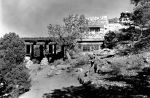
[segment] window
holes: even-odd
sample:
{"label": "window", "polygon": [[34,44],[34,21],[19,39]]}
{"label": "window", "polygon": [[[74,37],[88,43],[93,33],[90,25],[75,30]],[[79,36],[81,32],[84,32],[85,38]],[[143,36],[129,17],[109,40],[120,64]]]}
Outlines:
{"label": "window", "polygon": [[99,32],[100,31],[100,27],[91,27],[89,28],[92,33],[92,31]]}
{"label": "window", "polygon": [[90,51],[90,46],[86,45],[83,46],[83,51],[86,52],[86,51]]}
{"label": "window", "polygon": [[94,45],[95,49],[95,50],[99,50],[99,45]]}
{"label": "window", "polygon": [[95,47],[93,46],[91,46],[91,51],[94,51],[95,49]]}
{"label": "window", "polygon": [[34,45],[34,57],[40,57],[40,46],[38,45]]}
{"label": "window", "polygon": [[99,50],[99,45],[95,44],[93,46],[92,44],[91,50],[94,51],[95,50]]}
{"label": "window", "polygon": [[78,48],[81,49],[81,44],[78,44]]}

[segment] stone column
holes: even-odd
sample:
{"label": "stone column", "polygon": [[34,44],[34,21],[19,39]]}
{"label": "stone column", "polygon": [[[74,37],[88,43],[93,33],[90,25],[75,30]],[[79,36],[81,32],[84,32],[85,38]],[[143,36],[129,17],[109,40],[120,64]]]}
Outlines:
{"label": "stone column", "polygon": [[30,55],[32,51],[32,44],[30,44]]}
{"label": "stone column", "polygon": [[27,45],[25,43],[25,52],[27,55]]}
{"label": "stone column", "polygon": [[31,59],[35,58],[34,57],[34,44],[32,44],[31,47]]}

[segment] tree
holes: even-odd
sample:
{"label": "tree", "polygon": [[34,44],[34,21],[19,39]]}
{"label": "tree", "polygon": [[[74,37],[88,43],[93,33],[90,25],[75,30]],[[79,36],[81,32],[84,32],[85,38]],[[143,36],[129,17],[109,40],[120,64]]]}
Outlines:
{"label": "tree", "polygon": [[4,94],[8,94],[12,96],[12,98],[15,98],[21,94],[25,92],[27,91],[25,90],[29,90],[30,84],[29,74],[28,70],[23,63],[23,62],[25,55],[25,45],[21,38],[16,34],[14,33],[8,33],[10,34],[5,34],[0,40],[0,77],[2,81],[0,81],[0,84],[3,83],[6,85],[2,85],[3,90],[0,91],[0,96],[1,98]]}
{"label": "tree", "polygon": [[59,25],[55,25],[49,24],[48,29],[48,31],[51,38],[52,36],[52,40],[55,41],[58,45],[62,47],[62,51],[66,52],[67,50],[74,49],[74,48],[76,45],[77,39],[80,39],[82,35],[87,29],[87,21],[84,15],[69,15],[69,16],[63,19],[64,24],[63,26]]}
{"label": "tree", "polygon": [[149,0],[131,0],[131,4],[134,4],[136,7],[139,3],[143,3],[142,4],[146,2],[149,2]]}
{"label": "tree", "polygon": [[1,53],[1,57],[3,54],[3,58],[5,62],[5,63],[12,64],[16,64],[16,63],[18,64],[22,62],[23,62],[25,55],[25,46],[24,41],[20,38],[19,37],[19,36],[14,33],[8,33],[10,34],[5,34],[4,36],[0,41],[0,50],[2,54]]}
{"label": "tree", "polygon": [[145,27],[148,28],[150,27],[150,1],[148,0],[131,0],[132,3],[136,5],[135,6],[133,14],[133,18],[132,18],[135,24],[136,25],[140,27],[141,33],[139,37],[139,41],[143,36],[143,31]]}

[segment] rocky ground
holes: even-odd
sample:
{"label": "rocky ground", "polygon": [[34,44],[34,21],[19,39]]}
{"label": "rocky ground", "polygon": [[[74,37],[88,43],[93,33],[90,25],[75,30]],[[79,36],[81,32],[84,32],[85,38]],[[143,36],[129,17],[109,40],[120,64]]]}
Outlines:
{"label": "rocky ground", "polygon": [[[30,91],[19,97],[21,98],[42,98],[43,94],[46,93],[51,93],[54,91],[52,90],[61,89],[64,87],[76,86],[80,86],[82,84],[90,82],[92,84],[103,87],[105,86],[106,88],[111,86],[124,87],[133,85],[133,87],[138,87],[137,85],[142,86],[138,88],[138,89],[142,89],[140,88],[143,87],[143,83],[139,85],[140,81],[143,81],[143,76],[144,78],[146,73],[148,77],[150,73],[144,70],[149,70],[150,68],[150,53],[145,53],[143,54],[133,55],[127,56],[106,58],[104,59],[99,59],[99,58],[94,61],[97,66],[97,70],[96,74],[94,71],[94,66],[90,68],[90,63],[87,63],[85,58],[84,56],[82,61],[81,57],[76,63],[76,59],[71,65],[71,63],[61,64],[61,62],[54,63],[49,65],[48,63],[43,63],[46,61],[42,61],[41,64],[35,64],[29,63],[33,66],[29,66],[27,67],[31,70],[30,73],[32,82],[32,86]],[[149,79],[149,78],[142,82],[144,83],[148,83]],[[136,83],[132,81],[136,81],[138,83]],[[147,90],[150,87],[146,87]],[[72,65],[73,64],[74,67],[71,67]]]}
{"label": "rocky ground", "polygon": [[28,68],[30,69],[30,73],[31,79],[32,80],[31,85],[32,85],[30,91],[27,92],[19,97],[20,98],[42,98],[43,94],[46,93],[52,92],[52,90],[56,89],[60,89],[64,87],[74,86],[78,86],[80,85],[77,79],[77,78],[73,72],[67,72],[67,65],[58,65],[57,67],[51,64],[52,65],[48,65],[34,64],[30,63],[30,67],[28,64]]}

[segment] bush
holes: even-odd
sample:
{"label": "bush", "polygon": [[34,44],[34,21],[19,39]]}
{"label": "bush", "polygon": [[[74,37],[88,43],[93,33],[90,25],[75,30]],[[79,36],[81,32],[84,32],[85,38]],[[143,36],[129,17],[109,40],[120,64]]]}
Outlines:
{"label": "bush", "polygon": [[[5,34],[3,38],[0,39],[0,55],[4,55],[2,56],[0,56],[0,74],[4,80],[0,82],[6,81],[4,82],[6,82],[5,90],[4,88],[2,92],[1,90],[0,93],[3,92],[3,96],[4,94],[8,94],[12,97],[10,98],[16,98],[21,94],[29,90],[30,86],[30,83],[29,74],[28,70],[23,63],[25,56],[25,45],[23,41],[19,38],[19,36],[14,33],[8,33],[10,34]],[[0,97],[2,96],[1,94]]]}
{"label": "bush", "polygon": [[5,62],[5,63],[12,64],[16,64],[16,63],[18,64],[22,62],[23,62],[25,55],[25,46],[24,41],[20,38],[19,37],[19,36],[14,33],[8,33],[10,34],[6,34],[3,36],[4,37],[0,39],[0,52],[1,50],[4,56],[3,57],[3,58]]}
{"label": "bush", "polygon": [[3,64],[0,69],[1,70],[0,74],[1,74],[4,80],[7,84],[6,88],[2,90],[4,91],[2,92],[9,93],[10,93],[11,96],[18,96],[23,93],[27,91],[28,89],[29,91],[30,86],[29,71],[25,66],[26,65],[22,64],[17,65],[15,64],[11,65]]}
{"label": "bush", "polygon": [[79,67],[85,65],[89,63],[89,59],[90,59],[89,55],[81,55],[83,56],[79,55],[81,56],[75,59],[70,62],[73,67]]}
{"label": "bush", "polygon": [[142,55],[138,54],[140,55],[132,55],[119,57],[115,57],[108,60],[112,63],[112,65],[119,68],[120,70],[120,74],[128,75],[129,73],[131,75],[130,71],[134,72],[135,71],[135,73],[132,74],[134,75],[136,73],[137,72],[141,70],[141,69],[145,64],[145,60]]}
{"label": "bush", "polygon": [[[127,44],[130,44],[131,47],[126,47],[126,49],[122,50],[120,50],[119,54],[123,55],[132,54],[136,54],[141,53],[147,51],[149,51],[150,50],[149,46],[150,48],[150,42],[149,44],[150,38],[150,32],[149,34],[150,30],[150,29],[144,30],[142,34],[142,37],[139,38],[141,31],[138,29],[132,29],[128,28],[126,31],[126,32],[132,34],[130,36],[132,37],[126,41],[131,42]],[[120,42],[117,44],[120,44],[121,40]]]}
{"label": "bush", "polygon": [[40,62],[40,61],[36,59],[32,59],[33,64],[39,64]]}
{"label": "bush", "polygon": [[56,65],[64,64],[66,62],[62,60],[64,59],[60,59],[55,61],[54,61],[53,65],[58,66]]}

